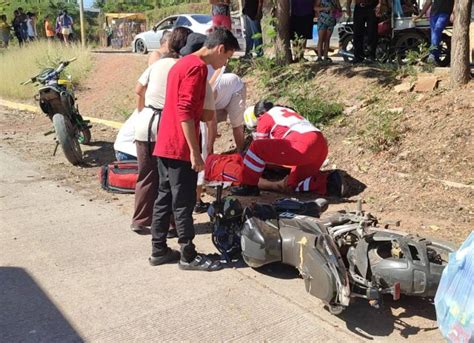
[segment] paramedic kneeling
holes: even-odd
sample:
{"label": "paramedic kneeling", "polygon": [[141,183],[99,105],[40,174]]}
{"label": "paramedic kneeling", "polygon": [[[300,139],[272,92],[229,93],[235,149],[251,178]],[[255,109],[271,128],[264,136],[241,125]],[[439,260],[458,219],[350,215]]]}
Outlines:
{"label": "paramedic kneeling", "polygon": [[328,174],[319,171],[328,154],[328,148],[326,140],[320,130],[299,114],[289,108],[274,105],[267,101],[259,101],[254,108],[254,115],[246,111],[245,119],[247,127],[256,126],[256,131],[254,135],[254,140],[250,146],[244,158],[244,167],[242,175],[242,186],[234,187],[231,192],[235,195],[259,195],[259,180],[267,163],[292,167],[287,182],[288,187],[297,191],[313,191],[323,195],[328,194]]}

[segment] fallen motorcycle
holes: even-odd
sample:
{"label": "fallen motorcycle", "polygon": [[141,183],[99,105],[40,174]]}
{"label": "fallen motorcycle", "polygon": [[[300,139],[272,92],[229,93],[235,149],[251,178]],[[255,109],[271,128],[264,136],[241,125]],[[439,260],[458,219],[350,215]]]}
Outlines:
{"label": "fallen motorcycle", "polygon": [[45,68],[37,75],[22,83],[24,85],[31,83],[35,83],[39,86],[38,93],[35,98],[39,103],[41,109],[48,117],[52,122],[54,126],[54,130],[45,134],[56,133],[56,146],[53,153],[53,157],[57,150],[58,145],[60,145],[67,159],[71,164],[76,165],[82,163],[83,159],[82,152],[80,144],[89,144],[91,137],[89,121],[83,119],[75,102],[75,97],[72,82],[68,79],[61,78],[63,70],[72,62],[77,58],[60,62],[56,68]]}
{"label": "fallen motorcycle", "polygon": [[237,198],[229,197],[222,197],[222,186],[218,186],[216,200],[210,207],[208,212],[213,226],[212,238],[216,247],[229,262],[241,254],[245,262],[251,267],[257,268],[275,262],[279,262],[296,267],[303,278],[307,292],[323,301],[331,313],[339,314],[350,304],[351,298],[363,298],[368,300],[371,305],[378,308],[384,294],[391,294],[394,300],[398,300],[401,294],[422,297],[434,297],[442,272],[447,263],[449,253],[455,251],[455,247],[450,244],[381,228],[376,218],[359,208],[353,212],[342,211],[318,218],[328,208],[324,198],[304,203],[294,199],[280,200],[271,205],[265,204],[255,204],[244,209]]}

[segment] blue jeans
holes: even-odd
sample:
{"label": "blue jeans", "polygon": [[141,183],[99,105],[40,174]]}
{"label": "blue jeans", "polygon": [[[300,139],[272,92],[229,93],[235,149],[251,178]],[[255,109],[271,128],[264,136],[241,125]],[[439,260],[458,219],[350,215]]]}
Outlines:
{"label": "blue jeans", "polygon": [[[244,24],[246,43],[246,55],[250,54],[254,48],[258,56],[263,56],[263,47],[262,32],[260,20],[253,20],[248,16],[244,14]],[[255,33],[260,36],[254,38]]]}
{"label": "blue jeans", "polygon": [[134,156],[120,151],[115,151],[115,156],[118,162],[119,161],[134,161],[138,159]]}
{"label": "blue jeans", "polygon": [[437,60],[439,57],[439,46],[441,41],[442,33],[445,28],[446,27],[450,17],[450,14],[444,13],[438,13],[430,16],[431,40],[430,52]]}

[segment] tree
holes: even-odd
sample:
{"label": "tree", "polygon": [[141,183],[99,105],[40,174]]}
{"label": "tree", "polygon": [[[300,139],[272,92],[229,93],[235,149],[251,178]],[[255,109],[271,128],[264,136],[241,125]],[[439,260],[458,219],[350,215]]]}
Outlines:
{"label": "tree", "polygon": [[279,65],[286,65],[291,63],[292,59],[290,45],[290,19],[289,15],[290,11],[290,7],[289,0],[275,0],[273,11],[274,11],[274,17],[276,17],[276,21],[275,23],[277,31],[275,46],[275,51],[276,63]]}
{"label": "tree", "polygon": [[454,86],[458,86],[469,83],[470,78],[469,55],[469,29],[472,4],[472,0],[456,0],[454,7],[454,21],[452,41],[451,60],[451,84]]}

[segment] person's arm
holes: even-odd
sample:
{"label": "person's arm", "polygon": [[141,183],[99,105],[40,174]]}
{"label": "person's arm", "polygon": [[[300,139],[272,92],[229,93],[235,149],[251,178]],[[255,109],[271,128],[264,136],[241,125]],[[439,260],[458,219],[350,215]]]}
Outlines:
{"label": "person's arm", "polygon": [[213,90],[215,90],[216,82],[219,76],[222,72],[222,67],[216,70],[215,71],[212,76],[209,80],[209,83]]}
{"label": "person's arm", "polygon": [[207,151],[208,155],[213,154],[214,150],[214,145],[217,135],[217,119],[214,111],[214,113],[213,120],[205,122],[207,126],[208,130],[208,140]]}
{"label": "person's arm", "polygon": [[256,16],[256,20],[261,20],[263,16],[263,0],[258,0],[257,12]]}
{"label": "person's arm", "polygon": [[346,13],[348,17],[348,19],[349,21],[352,17],[352,12],[351,8],[352,4],[352,0],[347,0],[346,5]]}
{"label": "person's arm", "polygon": [[420,13],[416,16],[413,17],[416,19],[418,19],[424,16],[424,15],[428,10],[432,4],[432,0],[427,0],[424,4],[424,5]]}
{"label": "person's arm", "polygon": [[[176,109],[176,117],[181,122],[181,126],[189,148],[192,167],[196,172],[202,171],[204,167],[204,163],[202,159],[200,150],[196,135],[195,121],[196,109],[199,103],[203,99],[199,99],[201,92],[195,91],[202,87],[206,87],[207,71],[207,67],[196,66],[191,68],[188,70],[179,87],[177,108]],[[198,116],[202,117],[202,111]]]}
{"label": "person's arm", "polygon": [[191,165],[192,169],[197,172],[204,170],[204,162],[202,158],[199,146],[196,135],[195,124],[194,119],[189,119],[191,120],[182,121],[181,126],[190,151],[190,155]]}
{"label": "person's arm", "polygon": [[142,111],[145,106],[145,95],[147,88],[148,87],[143,85],[139,82],[138,81],[135,88],[136,98],[136,107],[139,112]]}

